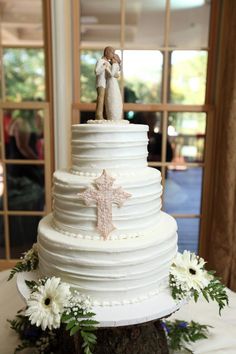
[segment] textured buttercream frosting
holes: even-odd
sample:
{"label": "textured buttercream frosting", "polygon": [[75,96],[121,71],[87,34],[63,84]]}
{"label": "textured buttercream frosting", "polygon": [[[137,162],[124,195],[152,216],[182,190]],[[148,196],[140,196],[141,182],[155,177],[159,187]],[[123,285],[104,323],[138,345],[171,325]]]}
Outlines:
{"label": "textured buttercream frosting", "polygon": [[124,240],[96,240],[78,239],[67,236],[53,229],[52,224],[52,216],[50,215],[45,218],[40,222],[38,240],[40,271],[42,275],[52,276],[53,275],[61,277],[64,281],[68,283],[79,291],[90,295],[94,304],[101,305],[111,305],[138,301],[147,297],[155,294],[168,285],[168,279],[169,269],[177,250],[176,245],[177,236],[176,233],[176,222],[172,217],[164,213],[160,213],[160,218],[158,224],[145,235],[136,239]]}
{"label": "textured buttercream frosting", "polygon": [[107,169],[111,171],[120,173],[130,171],[139,170],[147,166],[147,142],[148,144],[147,133],[148,127],[144,125],[136,125],[132,124],[126,125],[112,124],[114,125],[90,124],[81,124],[72,126],[72,171],[77,171],[91,173],[101,173],[103,169]]}
{"label": "textured buttercream frosting", "polygon": [[[146,167],[135,176],[133,175],[118,176],[114,175],[115,181],[114,186],[121,186],[126,192],[130,193],[131,196],[120,209],[116,204],[112,206],[113,223],[117,229],[112,232],[112,237],[116,236],[119,238],[129,238],[135,235],[146,233],[146,230],[155,226],[158,220],[161,207],[161,197],[162,189],[160,171]],[[68,232],[75,235],[94,236],[96,239],[99,234],[96,229],[97,215],[97,205],[95,203],[90,206],[86,206],[84,202],[76,194],[81,193],[93,184],[96,177],[84,176],[75,175],[65,171],[56,171],[54,174],[54,189],[53,193],[54,201],[54,220],[55,226],[63,232]]]}
{"label": "textured buttercream frosting", "polygon": [[[105,306],[129,303],[140,301],[159,292],[168,286],[169,269],[177,250],[177,226],[174,219],[161,211],[161,201],[162,189],[160,171],[147,167],[147,126],[130,124],[95,124],[72,125],[72,166],[70,170],[63,170],[54,172],[53,191],[54,206],[52,214],[42,219],[38,229],[39,261],[40,272],[45,276],[57,276],[83,293],[90,295],[94,304]],[[102,175],[104,169],[114,180],[114,188],[121,188],[130,196],[122,206],[112,204],[112,222],[115,228],[109,235],[107,240],[103,239],[97,228],[97,202],[87,204],[80,197],[87,189],[96,188],[96,179]]]}

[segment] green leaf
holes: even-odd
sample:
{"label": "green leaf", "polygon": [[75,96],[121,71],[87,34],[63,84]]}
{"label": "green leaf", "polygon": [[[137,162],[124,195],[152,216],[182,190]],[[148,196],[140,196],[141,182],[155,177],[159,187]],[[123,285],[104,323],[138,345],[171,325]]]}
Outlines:
{"label": "green leaf", "polygon": [[67,323],[67,321],[69,321],[73,319],[71,314],[62,314],[61,320],[63,323]]}
{"label": "green leaf", "polygon": [[219,307],[219,313],[221,316],[221,311],[227,304],[228,306],[228,297],[227,295],[225,286],[220,282],[219,278],[215,277],[210,281],[210,282],[208,286],[203,289],[203,290],[206,294],[210,296],[211,300],[215,301],[218,303]]}
{"label": "green leaf", "polygon": [[97,338],[96,335],[95,335],[92,333],[86,332],[82,330],[81,331],[81,335],[83,338],[85,340],[89,342],[96,343]]}
{"label": "green leaf", "polygon": [[194,301],[197,302],[199,297],[199,295],[198,291],[194,290],[193,297],[194,295]]}
{"label": "green leaf", "polygon": [[76,320],[71,320],[73,321],[68,322],[66,328],[66,330],[70,330],[73,326],[74,327],[77,322]]}
{"label": "green leaf", "polygon": [[80,324],[77,324],[77,325],[73,327],[70,331],[70,336],[73,336],[76,332],[80,330]]}
{"label": "green leaf", "polygon": [[[209,300],[207,292],[206,292],[203,288],[202,293],[206,301],[209,302]],[[211,293],[210,296],[211,298]]]}
{"label": "green leaf", "polygon": [[85,315],[87,317],[92,317],[96,316],[96,314],[92,312],[86,312]]}
{"label": "green leaf", "polygon": [[97,325],[99,322],[95,320],[82,320],[78,322],[83,326],[88,326]]}
{"label": "green leaf", "polygon": [[25,280],[26,285],[32,290],[36,287],[34,286],[38,286],[37,282],[33,281]]}

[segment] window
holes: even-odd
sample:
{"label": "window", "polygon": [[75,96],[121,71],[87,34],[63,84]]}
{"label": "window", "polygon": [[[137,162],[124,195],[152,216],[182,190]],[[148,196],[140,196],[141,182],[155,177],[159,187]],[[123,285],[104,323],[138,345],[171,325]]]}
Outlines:
{"label": "window", "polygon": [[0,121],[0,267],[10,267],[21,254],[29,249],[36,240],[38,222],[51,208],[51,149],[50,134],[51,128],[50,105],[48,101],[49,92],[46,83],[47,79],[46,66],[46,56],[44,38],[45,19],[47,11],[44,1],[35,0],[32,7],[32,0],[26,0],[22,3],[17,0],[8,1],[3,0],[1,4],[0,48],[1,74]]}

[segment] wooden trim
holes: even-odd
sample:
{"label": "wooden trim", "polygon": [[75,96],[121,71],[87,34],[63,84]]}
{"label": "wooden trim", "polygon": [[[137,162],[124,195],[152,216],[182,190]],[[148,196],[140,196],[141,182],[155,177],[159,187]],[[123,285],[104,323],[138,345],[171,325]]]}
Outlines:
{"label": "wooden trim", "polygon": [[[166,162],[166,154],[167,142],[168,134],[167,136],[168,119],[168,115],[167,111],[164,111],[162,117],[162,145],[161,158],[161,162],[164,163]],[[165,168],[160,169],[162,170],[162,178],[163,190],[165,190]],[[162,166],[164,166],[163,164]]]}
{"label": "wooden trim", "polygon": [[13,210],[3,210],[5,211],[0,211],[0,215],[18,216],[42,216],[46,215],[46,212],[44,211],[35,211],[19,210],[21,211]]}
{"label": "wooden trim", "polygon": [[[9,227],[9,223],[7,215],[3,215],[4,230],[5,250],[6,259],[10,259],[10,246]],[[3,207],[4,209],[8,209],[8,198],[7,183],[7,179],[6,166],[3,162],[2,166],[3,168],[3,184],[4,188],[3,197]],[[5,156],[5,146],[4,133],[3,126],[4,128],[3,121],[3,112],[4,111],[0,110],[0,117],[1,137],[1,150],[2,156]]]}
{"label": "wooden trim", "polygon": [[183,213],[177,214],[174,213],[170,214],[170,215],[177,219],[179,218],[190,219],[194,218],[197,219],[201,219],[202,217],[202,215],[200,214],[187,214]]}
{"label": "wooden trim", "polygon": [[8,109],[12,110],[17,109],[25,109],[32,110],[43,109],[43,110],[48,108],[48,102],[29,101],[20,102],[16,102],[0,101],[0,109]]}
{"label": "wooden trim", "polygon": [[[11,48],[18,49],[43,49],[44,47],[43,43],[37,45],[36,43],[32,44],[27,44],[21,43],[23,44],[16,44],[18,45],[11,44],[13,45],[9,44],[2,44],[2,47],[8,49],[13,49]],[[43,1],[45,0],[41,0]]]}
{"label": "wooden trim", "polygon": [[[54,147],[54,122],[53,118],[54,114],[53,107],[53,64],[52,60],[53,56],[52,49],[53,44],[52,43],[52,32],[51,13],[52,9],[51,8],[51,0],[42,0],[43,12],[43,27],[45,55],[45,76],[46,96],[46,100],[48,103],[46,108],[45,106],[45,111],[47,110],[48,114],[47,118],[50,122],[46,122],[49,132],[50,150],[50,156],[51,164],[54,171],[54,149],[51,147]],[[44,117],[44,122],[46,119],[46,117]],[[44,137],[45,135],[45,129],[44,131]],[[45,127],[45,121],[44,124]]]}
{"label": "wooden trim", "polygon": [[44,132],[44,136],[45,146],[44,145],[45,152],[49,152],[44,154],[45,158],[45,167],[44,171],[45,175],[45,201],[46,211],[47,213],[51,212],[52,208],[52,192],[51,194],[52,187],[51,189],[52,181],[52,158],[50,152],[52,150],[51,147],[50,125],[49,114],[48,110],[45,110]]}
{"label": "wooden trim", "polygon": [[37,165],[41,165],[45,163],[44,160],[29,160],[31,159],[24,160],[8,159],[2,159],[2,162],[6,164],[10,164],[27,165],[32,164]]}
{"label": "wooden trim", "polygon": [[218,37],[217,36],[218,32],[219,20],[219,14],[220,8],[219,1],[215,0],[212,0],[211,3],[210,21],[209,30],[209,47],[208,52],[207,73],[206,88],[205,103],[210,105],[213,101],[213,88],[215,85],[215,73],[214,71],[216,66],[217,56],[216,57],[217,41]]}
{"label": "wooden trim", "polygon": [[[213,110],[215,106],[206,104],[204,105],[191,105],[169,104],[170,103],[162,104],[148,104],[128,103],[124,103],[123,105],[124,111],[139,111],[148,112],[146,111],[155,112],[161,112],[165,111],[172,112],[208,112]],[[95,111],[96,105],[95,103],[73,103],[72,105],[72,109],[74,110],[85,111]]]}
{"label": "wooden trim", "polygon": [[[172,166],[175,164],[172,162],[162,162],[150,161],[148,164],[148,166],[153,167],[159,167],[163,166],[165,167]],[[203,163],[197,163],[199,162],[193,163],[187,163],[187,162],[183,164],[179,164],[177,165],[181,165],[192,168],[197,167],[204,167],[205,165],[205,163],[201,162]]]}
{"label": "wooden trim", "polygon": [[[207,47],[191,47],[191,50],[188,45],[188,47],[182,47],[168,46],[168,47],[164,45],[164,46],[147,45],[143,44],[141,46],[139,45],[134,45],[131,47],[126,47],[125,43],[124,45],[124,50],[154,50],[163,52],[164,51],[171,52],[175,50],[182,51],[208,51],[209,48]],[[100,46],[96,43],[90,43],[86,44],[81,44],[80,47],[81,50],[97,50],[97,51],[101,50],[101,46]],[[75,0],[71,0],[73,1]]]}
{"label": "wooden trim", "polygon": [[45,62],[45,85],[46,89],[45,98],[46,101],[50,102],[52,101],[53,93],[53,87],[52,70],[53,72],[52,65],[52,42],[51,21],[51,4],[50,0],[43,0],[42,3],[42,8],[43,30],[43,40],[44,44]]}
{"label": "wooden trim", "polygon": [[120,45],[121,49],[124,49],[125,41],[125,24],[126,6],[126,0],[120,0]]}

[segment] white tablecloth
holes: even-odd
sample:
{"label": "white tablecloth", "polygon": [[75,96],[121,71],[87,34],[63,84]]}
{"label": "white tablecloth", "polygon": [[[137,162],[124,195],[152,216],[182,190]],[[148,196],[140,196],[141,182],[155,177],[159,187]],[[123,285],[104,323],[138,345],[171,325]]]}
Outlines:
{"label": "white tablecloth", "polygon": [[[216,304],[211,302],[209,305],[205,300],[199,300],[197,304],[192,302],[184,306],[176,313],[170,317],[188,321],[193,320],[203,324],[207,324],[213,326],[210,330],[209,338],[205,340],[200,340],[191,347],[195,354],[236,354],[236,294],[229,290],[228,293],[230,302],[229,307],[223,310],[221,317],[218,314],[218,308]],[[0,308],[1,312],[0,321],[0,354],[13,354],[14,350],[18,343],[18,338],[14,331],[10,329],[9,323],[5,319],[13,319],[15,316],[17,311],[25,306],[25,303],[17,291],[15,278],[8,283],[7,280],[10,271],[0,272]]]}

